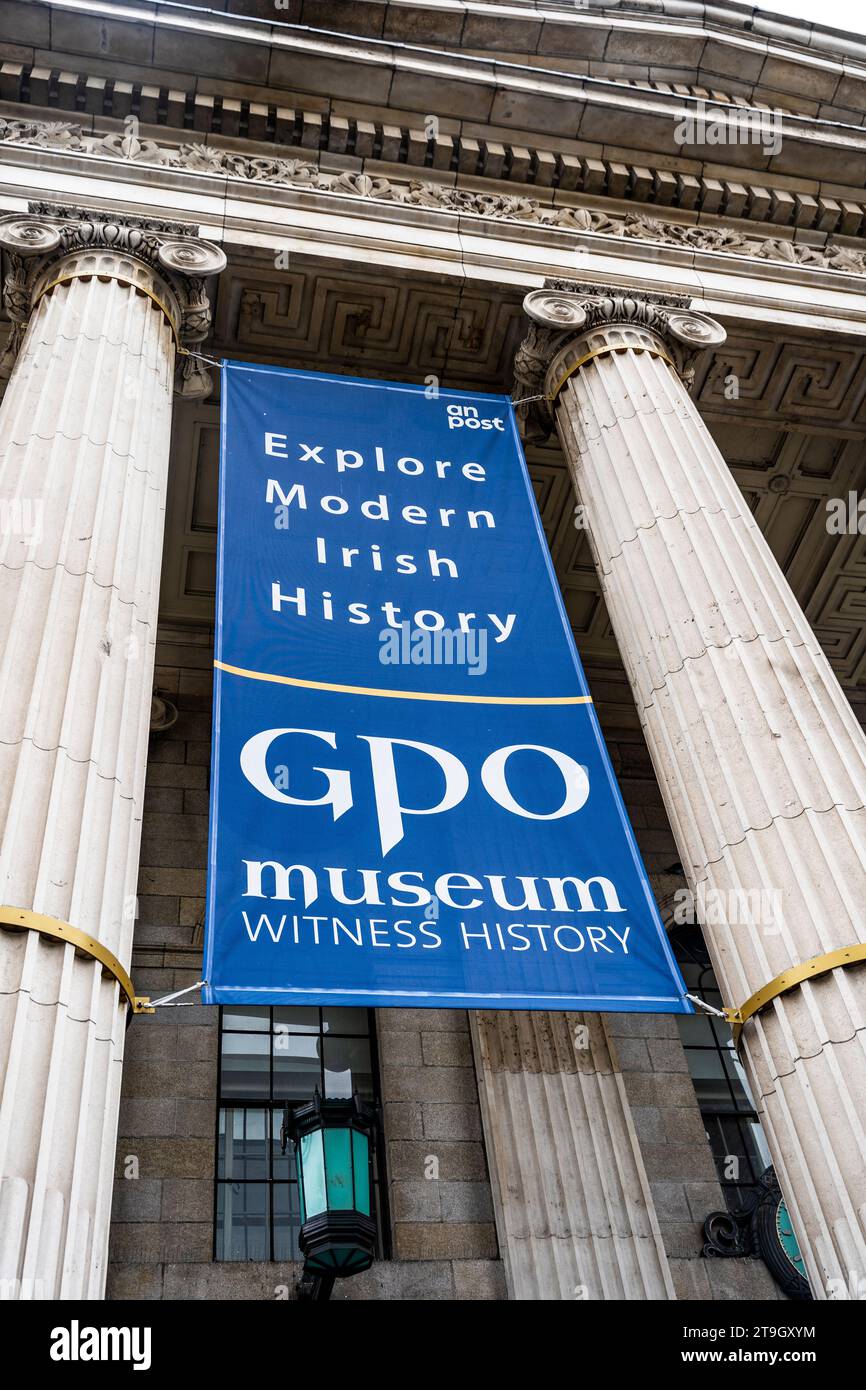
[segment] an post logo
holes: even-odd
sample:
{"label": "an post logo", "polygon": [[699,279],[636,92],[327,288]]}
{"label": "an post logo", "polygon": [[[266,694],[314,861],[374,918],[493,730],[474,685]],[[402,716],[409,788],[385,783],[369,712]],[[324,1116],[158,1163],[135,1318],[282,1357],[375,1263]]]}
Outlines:
{"label": "an post logo", "polygon": [[449,404],[446,408],[449,429],[466,428],[472,430],[489,430],[494,429],[504,433],[504,421],[502,417],[481,418],[475,406],[455,404]]}

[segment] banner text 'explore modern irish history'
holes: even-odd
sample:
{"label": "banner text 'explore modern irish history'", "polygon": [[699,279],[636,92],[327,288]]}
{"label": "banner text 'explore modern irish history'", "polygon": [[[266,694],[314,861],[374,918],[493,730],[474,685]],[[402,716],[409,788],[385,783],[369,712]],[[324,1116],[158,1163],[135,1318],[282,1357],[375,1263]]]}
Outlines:
{"label": "banner text 'explore modern irish history'", "polygon": [[231,363],[223,371],[217,627],[205,990],[207,1002],[579,1009],[690,1012],[626,816],[563,609],[508,398]]}

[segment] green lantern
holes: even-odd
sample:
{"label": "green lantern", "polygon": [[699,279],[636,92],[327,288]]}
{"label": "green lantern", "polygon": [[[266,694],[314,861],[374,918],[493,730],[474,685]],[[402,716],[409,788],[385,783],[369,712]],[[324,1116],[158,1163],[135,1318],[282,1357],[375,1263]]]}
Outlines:
{"label": "green lantern", "polygon": [[376,1231],[372,1198],[372,1152],[375,1135],[375,1108],[357,1098],[324,1101],[317,1090],[313,1102],[285,1110],[282,1131],[283,1152],[290,1137],[295,1147],[301,1220],[299,1246],[305,1258],[304,1275],[329,1282],[364,1271],[374,1262]]}

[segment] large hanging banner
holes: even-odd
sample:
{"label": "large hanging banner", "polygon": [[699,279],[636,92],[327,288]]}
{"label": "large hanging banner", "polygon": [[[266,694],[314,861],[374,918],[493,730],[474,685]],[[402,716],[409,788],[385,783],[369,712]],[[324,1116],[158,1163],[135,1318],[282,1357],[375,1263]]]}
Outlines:
{"label": "large hanging banner", "polygon": [[690,1012],[611,768],[559,595],[508,398],[227,362],[223,374],[218,584],[205,999],[211,1002]]}

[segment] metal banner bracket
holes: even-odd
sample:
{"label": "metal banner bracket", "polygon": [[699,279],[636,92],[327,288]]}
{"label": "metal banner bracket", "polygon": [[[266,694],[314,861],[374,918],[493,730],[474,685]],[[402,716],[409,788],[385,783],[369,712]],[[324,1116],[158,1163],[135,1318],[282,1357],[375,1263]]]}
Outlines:
{"label": "metal banner bracket", "polygon": [[723,1015],[733,1028],[734,1044],[738,1045],[744,1025],[754,1016],[775,999],[806,981],[819,977],[837,968],[866,961],[866,943],[856,943],[850,946],[813,957],[802,963],[788,968],[753,994],[740,1008],[726,1008]]}
{"label": "metal banner bracket", "polygon": [[3,905],[0,909],[0,927],[15,930],[28,930],[37,932],[41,935],[73,946],[77,951],[96,960],[102,965],[104,972],[114,977],[121,989],[121,994],[131,1007],[132,1014],[154,1013],[154,1009],[148,997],[137,996],[130,977],[114,954],[100,942],[80,929],[53,917],[31,911]]}

